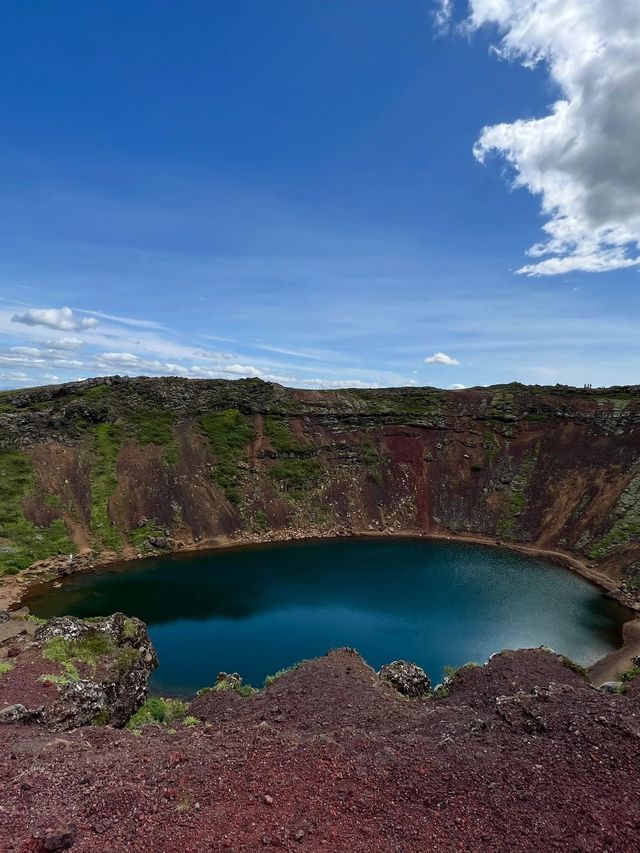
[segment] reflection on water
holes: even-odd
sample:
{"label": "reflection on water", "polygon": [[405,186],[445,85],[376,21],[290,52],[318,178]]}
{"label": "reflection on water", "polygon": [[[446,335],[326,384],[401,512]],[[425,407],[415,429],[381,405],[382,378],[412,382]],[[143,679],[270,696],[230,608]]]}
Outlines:
{"label": "reflection on water", "polygon": [[414,659],[437,681],[444,665],[456,666],[471,660],[482,661],[499,649],[547,645],[587,665],[617,646],[627,611],[584,580],[559,567],[517,554],[469,545],[411,540],[355,540],[282,544],[207,554],[160,558],[120,569],[73,576],[59,589],[41,588],[27,602],[33,613],[45,617],[67,613],[82,616],[108,614],[118,610],[145,620],[161,660],[151,688],[166,694],[188,694],[214,681],[218,670],[239,671],[247,681],[260,684],[267,674],[302,658],[321,655],[334,646],[354,646],[376,668],[394,658]]}

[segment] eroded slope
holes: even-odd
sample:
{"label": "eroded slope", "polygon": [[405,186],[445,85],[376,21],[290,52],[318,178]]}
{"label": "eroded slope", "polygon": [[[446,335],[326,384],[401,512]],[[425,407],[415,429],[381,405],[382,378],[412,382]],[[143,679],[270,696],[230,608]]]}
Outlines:
{"label": "eroded slope", "polygon": [[17,573],[41,558],[79,553],[129,555],[226,537],[265,536],[272,532],[336,534],[351,531],[411,531],[477,534],[574,552],[630,588],[640,583],[640,388],[583,389],[506,386],[450,392],[427,388],[333,391],[297,391],[257,380],[128,379],[116,377],[0,395],[0,569]]}

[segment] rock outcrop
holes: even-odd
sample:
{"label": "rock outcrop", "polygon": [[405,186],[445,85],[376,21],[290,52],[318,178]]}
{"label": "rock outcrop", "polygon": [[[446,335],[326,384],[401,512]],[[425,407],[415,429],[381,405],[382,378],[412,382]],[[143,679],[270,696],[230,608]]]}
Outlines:
{"label": "rock outcrop", "polygon": [[33,630],[33,624],[0,644],[0,663],[4,663],[0,677],[0,723],[38,723],[56,731],[90,724],[109,724],[116,727],[123,726],[146,699],[148,678],[157,664],[156,652],[150,642],[144,622],[118,613],[108,617],[85,620],[70,617],[55,618]]}
{"label": "rock outcrop", "polygon": [[415,664],[402,660],[397,660],[383,666],[378,673],[379,677],[403,695],[412,698],[426,698],[431,690],[431,682],[424,670]]}

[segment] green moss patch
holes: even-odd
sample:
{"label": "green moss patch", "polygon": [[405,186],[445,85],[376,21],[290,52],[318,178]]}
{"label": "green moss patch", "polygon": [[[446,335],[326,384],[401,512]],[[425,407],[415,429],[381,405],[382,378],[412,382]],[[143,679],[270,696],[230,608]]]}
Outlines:
{"label": "green moss patch", "polygon": [[238,409],[229,409],[203,415],[199,421],[215,457],[215,463],[213,478],[217,485],[223,489],[228,500],[235,505],[239,504],[242,496],[239,481],[238,464],[246,454],[247,445],[255,438],[254,430]]}
{"label": "green moss patch", "polygon": [[614,512],[615,519],[608,533],[596,543],[588,555],[593,559],[598,559],[610,554],[620,547],[640,536],[640,474],[633,478],[629,485],[621,495]]}
{"label": "green moss patch", "polygon": [[282,454],[301,455],[314,453],[316,448],[312,443],[305,441],[303,442],[297,439],[292,432],[287,419],[275,416],[267,416],[264,420],[264,430],[270,441],[273,448],[277,453]]}
{"label": "green moss patch", "polygon": [[256,529],[260,531],[265,531],[269,529],[269,518],[266,512],[262,509],[258,509],[254,514],[253,518],[253,522]]}
{"label": "green moss patch", "polygon": [[165,538],[165,528],[160,526],[155,520],[151,520],[129,531],[129,537],[131,544],[139,550],[143,549],[145,541],[148,537],[154,537]]}
{"label": "green moss patch", "polygon": [[91,469],[91,505],[90,522],[95,545],[99,548],[117,551],[123,547],[122,537],[111,521],[108,510],[109,500],[117,488],[117,462],[123,438],[123,428],[116,424],[101,424],[94,427],[92,447],[94,459]]}
{"label": "green moss patch", "polygon": [[42,651],[43,659],[57,663],[63,668],[63,674],[54,676],[42,676],[40,680],[46,680],[58,683],[79,680],[78,664],[85,664],[89,669],[92,677],[94,677],[99,663],[103,662],[108,666],[122,672],[129,668],[135,661],[139,654],[138,650],[127,646],[118,646],[105,634],[97,631],[91,632],[76,640],[71,641],[61,637],[52,638],[47,642]]}
{"label": "green moss patch", "polygon": [[501,513],[496,525],[496,534],[502,538],[509,538],[513,536],[519,518],[526,508],[528,501],[527,492],[537,464],[539,450],[537,446],[534,452],[520,461],[511,482],[502,494],[502,500]]}
{"label": "green moss patch", "polygon": [[[35,561],[49,557],[58,553],[71,553],[75,547],[61,518],[56,519],[47,527],[40,527],[34,524],[25,517],[24,506],[26,499],[33,494],[37,486],[35,473],[29,457],[26,453],[16,450],[0,451],[0,572],[13,574],[27,567]],[[43,500],[51,499],[55,502],[55,496],[44,495]]]}
{"label": "green moss patch", "polygon": [[188,707],[186,703],[177,699],[165,699],[158,697],[150,697],[130,719],[126,726],[131,730],[135,731],[150,725],[161,726],[170,726],[177,722],[186,721]]}
{"label": "green moss patch", "polygon": [[293,459],[288,459],[275,462],[271,467],[269,473],[278,488],[282,491],[296,495],[319,485],[324,477],[324,470],[322,465],[315,460]]}
{"label": "green moss patch", "polygon": [[382,481],[382,467],[380,455],[373,443],[370,439],[366,439],[363,443],[362,447],[363,453],[363,462],[367,470],[367,474],[372,481],[379,485]]}
{"label": "green moss patch", "polygon": [[175,464],[178,460],[178,452],[174,428],[175,420],[174,413],[166,409],[155,408],[132,412],[127,415],[127,420],[136,441],[142,445],[153,445],[165,448],[165,461],[169,464]]}

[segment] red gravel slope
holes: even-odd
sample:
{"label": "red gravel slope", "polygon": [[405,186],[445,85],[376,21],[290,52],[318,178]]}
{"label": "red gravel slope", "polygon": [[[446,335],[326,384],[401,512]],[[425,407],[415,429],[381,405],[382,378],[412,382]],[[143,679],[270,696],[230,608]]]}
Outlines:
{"label": "red gravel slope", "polygon": [[608,695],[596,690],[549,652],[507,652],[482,667],[463,671],[455,680],[446,700],[406,700],[384,685],[355,653],[343,649],[305,664],[252,698],[214,691],[195,700],[190,711],[203,721],[195,727],[179,724],[175,732],[151,727],[140,735],[96,726],[56,735],[39,726],[0,726],[0,850],[17,852],[70,849],[74,851],[248,851],[272,848],[317,851],[640,851],[640,692],[634,683],[625,696]]}

